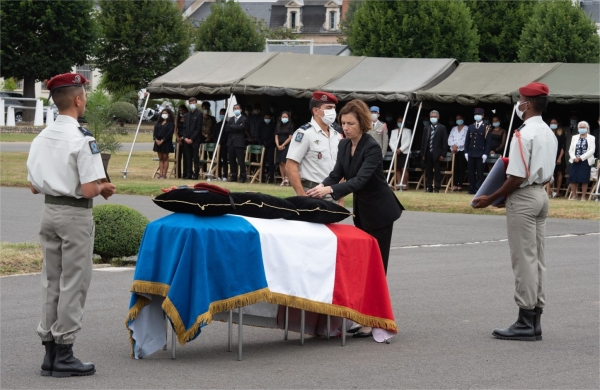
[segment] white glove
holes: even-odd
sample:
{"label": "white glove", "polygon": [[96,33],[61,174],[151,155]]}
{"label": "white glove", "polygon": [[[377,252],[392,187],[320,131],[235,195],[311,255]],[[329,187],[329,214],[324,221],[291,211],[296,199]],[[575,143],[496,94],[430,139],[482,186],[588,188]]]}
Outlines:
{"label": "white glove", "polygon": [[483,154],[485,155],[482,155],[482,159],[483,163],[485,163],[487,159],[487,155]]}
{"label": "white glove", "polygon": [[466,160],[468,161],[468,155],[466,152],[464,155]]}

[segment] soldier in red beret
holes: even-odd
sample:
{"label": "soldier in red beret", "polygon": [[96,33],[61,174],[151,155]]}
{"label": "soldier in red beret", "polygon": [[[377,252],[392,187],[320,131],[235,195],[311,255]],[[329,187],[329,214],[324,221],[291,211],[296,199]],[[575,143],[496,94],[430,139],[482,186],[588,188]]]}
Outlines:
{"label": "soldier in red beret", "polygon": [[92,363],[83,363],[73,356],[73,344],[81,325],[84,305],[92,274],[92,257],[94,241],[94,222],[92,214],[93,198],[101,194],[106,199],[115,192],[115,186],[107,181],[97,142],[90,132],[79,126],[77,119],[83,116],[86,106],[85,79],[81,74],[67,73],[56,76],[46,83],[59,112],[56,121],[45,129],[33,140],[27,162],[28,176],[31,192],[45,194],[45,203],[41,219],[40,240],[44,255],[41,278],[42,286],[42,317],[37,330],[46,351],[41,370],[41,376],[65,377],[91,375],[96,371]]}
{"label": "soldier in red beret", "polygon": [[[343,136],[332,127],[336,119],[336,106],[338,99],[331,93],[317,91],[312,94],[309,107],[312,115],[312,121],[298,128],[292,137],[287,156],[286,171],[291,185],[298,196],[306,196],[306,191],[319,185],[329,174],[334,169],[338,151],[338,143]],[[330,195],[325,199],[332,200]]]}
{"label": "soldier in red beret", "polygon": [[541,116],[547,107],[549,90],[545,84],[534,82],[519,89],[520,97],[515,106],[516,113],[525,123],[517,130],[511,144],[507,172],[507,179],[500,189],[491,195],[474,198],[475,208],[484,208],[505,194],[509,194],[506,204],[507,227],[512,266],[516,281],[514,297],[519,309],[517,321],[506,329],[495,329],[492,334],[499,339],[533,341],[542,340],[541,317],[545,303],[545,278],[546,268],[544,255],[545,237],[545,227],[549,206],[548,197],[543,187],[552,177],[554,170],[558,145],[557,139]]}

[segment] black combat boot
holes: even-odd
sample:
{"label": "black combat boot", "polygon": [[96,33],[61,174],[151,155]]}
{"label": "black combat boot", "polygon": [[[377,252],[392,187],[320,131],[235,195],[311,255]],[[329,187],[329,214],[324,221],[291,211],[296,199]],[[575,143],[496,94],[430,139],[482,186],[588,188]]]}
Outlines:
{"label": "black combat boot", "polygon": [[94,374],[96,370],[92,363],[83,363],[73,356],[72,344],[56,344],[56,354],[52,374],[53,377],[85,376]]}
{"label": "black combat boot", "polygon": [[541,316],[543,313],[543,308],[539,307],[535,307],[535,311],[536,315],[535,314],[534,324],[536,342],[542,340],[541,318]]}
{"label": "black combat boot", "polygon": [[534,324],[536,314],[536,310],[527,310],[520,307],[517,321],[509,327],[505,329],[495,329],[492,333],[494,337],[501,339],[510,340],[535,341],[536,339]]}
{"label": "black combat boot", "polygon": [[41,376],[51,376],[52,374],[54,362],[56,354],[56,345],[54,340],[50,341],[43,341],[42,343],[45,347],[45,354],[43,362],[41,368]]}

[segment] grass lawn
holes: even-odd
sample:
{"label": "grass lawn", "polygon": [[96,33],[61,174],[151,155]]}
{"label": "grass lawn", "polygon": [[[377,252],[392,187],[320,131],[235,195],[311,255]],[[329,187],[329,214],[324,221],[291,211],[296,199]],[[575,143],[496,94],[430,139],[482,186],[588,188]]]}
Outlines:
{"label": "grass lawn", "polygon": [[41,248],[39,244],[31,243],[4,243],[0,243],[0,276],[8,275],[40,272],[41,270],[43,260],[43,256]]}
{"label": "grass lawn", "polygon": [[[0,142],[31,142],[38,134],[4,133],[0,133]],[[144,132],[139,132],[136,142],[142,143],[153,142],[152,133]],[[119,142],[124,143],[132,143],[135,133],[128,133],[127,135],[123,135],[119,137]]]}
{"label": "grass lawn", "polygon": [[[112,156],[108,171],[112,181],[116,185],[118,194],[127,194],[155,196],[161,194],[161,188],[190,184],[194,182],[175,179],[160,180],[150,179],[158,163],[152,160],[156,154],[152,152],[137,152],[132,155],[128,170],[127,179],[123,179],[122,173],[128,156],[127,152],[120,152]],[[412,211],[422,211],[471,214],[505,215],[505,209],[488,208],[483,210],[475,210],[470,205],[471,195],[466,194],[444,193],[436,194],[413,191],[395,192],[406,209]],[[600,202],[571,202],[564,198],[555,198],[550,200],[550,217],[557,218],[600,220]],[[26,165],[27,153],[0,153],[0,185],[5,186],[28,187]],[[213,181],[213,183],[229,189],[234,192],[245,191],[255,191],[281,197],[293,196],[295,192],[289,187],[281,187],[277,185],[255,184],[243,184]],[[348,196],[345,203],[346,207],[352,207],[352,197]]]}

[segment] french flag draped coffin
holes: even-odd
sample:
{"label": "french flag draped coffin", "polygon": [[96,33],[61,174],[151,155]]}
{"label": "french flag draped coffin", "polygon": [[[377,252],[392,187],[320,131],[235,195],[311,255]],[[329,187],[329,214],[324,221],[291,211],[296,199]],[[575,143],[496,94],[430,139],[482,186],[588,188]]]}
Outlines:
{"label": "french flag draped coffin", "polygon": [[215,314],[260,302],[282,305],[311,312],[347,318],[361,324],[397,333],[390,300],[387,283],[377,242],[373,237],[353,226],[340,224],[327,225],[278,219],[270,220],[229,215],[214,217],[202,217],[190,214],[175,213],[148,224],[140,248],[134,278],[130,308],[126,323],[130,333],[134,357],[143,357],[161,348],[166,341],[151,335],[153,327],[164,334],[163,309],[172,324],[180,344],[184,344],[198,336],[202,327],[211,322]]}

